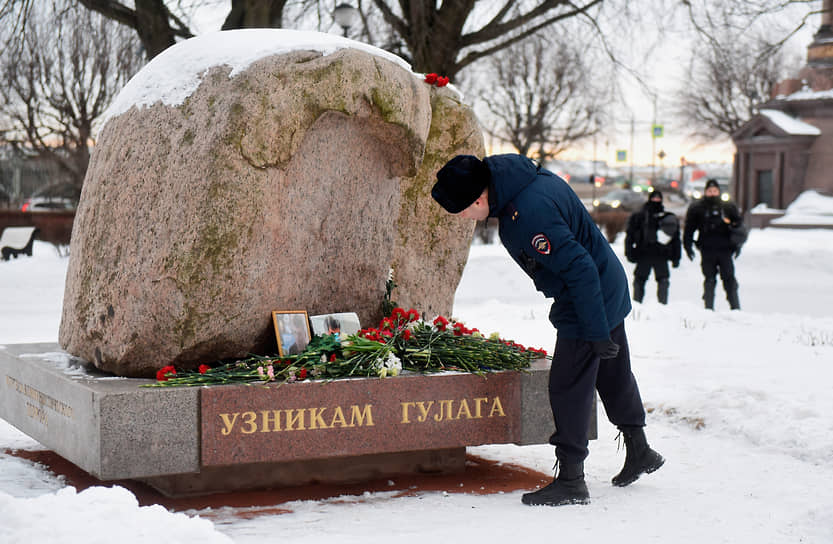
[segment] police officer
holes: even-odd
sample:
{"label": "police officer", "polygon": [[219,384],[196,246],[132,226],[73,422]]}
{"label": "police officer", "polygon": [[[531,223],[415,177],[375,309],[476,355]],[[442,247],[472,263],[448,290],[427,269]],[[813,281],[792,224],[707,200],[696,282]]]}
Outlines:
{"label": "police officer", "polygon": [[648,446],[644,431],[645,414],[637,384],[631,371],[628,344],[623,321],[631,307],[624,269],[582,203],[565,181],[522,155],[508,154],[486,157],[482,161],[471,155],[459,155],[450,160],[438,173],[431,195],[448,212],[473,220],[498,219],[500,240],[515,261],[532,279],[537,289],[554,300],[549,317],[558,332],[550,373],[549,394],[556,430],[549,440],[555,447],[558,471],[552,483],[540,490],[523,495],[522,502],[529,505],[557,505],[589,502],[589,494],[584,478],[583,463],[588,453],[588,427],[596,389],[599,393],[609,420],[619,428],[625,440],[626,456],[624,467],[612,480],[614,485],[627,486],[642,474],[656,471],[665,460]]}
{"label": "police officer", "polygon": [[[721,191],[718,182],[714,179],[709,179],[705,186],[703,198],[692,203],[687,211],[684,230],[683,243],[687,255],[690,260],[694,260],[693,244],[699,249],[701,254],[701,268],[704,278],[704,290],[703,297],[705,309],[713,310],[716,285],[716,277],[719,272],[729,305],[732,310],[740,310],[738,283],[735,277],[733,258],[739,255],[741,242],[732,239],[732,229],[742,226],[742,219],[737,207],[732,202],[723,202],[720,197]],[[698,236],[695,242],[695,232]]]}
{"label": "police officer", "polygon": [[676,269],[681,259],[681,245],[679,229],[679,222],[674,214],[664,210],[662,193],[658,190],[654,190],[650,193],[648,201],[640,211],[634,213],[629,217],[625,241],[625,254],[627,259],[636,265],[633,275],[633,300],[642,303],[644,296],[646,282],[652,270],[657,284],[657,298],[660,303],[667,304],[670,281],[669,260]]}

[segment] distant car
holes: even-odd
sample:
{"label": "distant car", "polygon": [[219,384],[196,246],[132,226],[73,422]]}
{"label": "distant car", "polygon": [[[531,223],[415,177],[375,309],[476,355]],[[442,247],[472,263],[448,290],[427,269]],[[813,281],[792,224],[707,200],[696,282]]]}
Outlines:
{"label": "distant car", "polygon": [[38,197],[32,197],[25,200],[21,208],[21,211],[36,212],[45,211],[68,210],[75,209],[76,205],[72,199],[62,198]]}
{"label": "distant car", "polygon": [[22,211],[38,212],[41,211],[50,211],[75,210],[80,194],[80,189],[71,183],[59,182],[47,186],[33,193],[31,197],[25,200],[21,208]]}
{"label": "distant car", "polygon": [[634,191],[629,189],[616,189],[593,201],[593,206],[594,210],[599,211],[621,210],[628,212],[639,211],[646,201],[646,193]]}

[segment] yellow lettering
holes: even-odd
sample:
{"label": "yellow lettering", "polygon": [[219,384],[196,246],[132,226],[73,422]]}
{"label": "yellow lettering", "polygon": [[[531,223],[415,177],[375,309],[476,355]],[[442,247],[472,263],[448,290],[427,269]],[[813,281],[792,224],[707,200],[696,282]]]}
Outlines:
{"label": "yellow lettering", "polygon": [[[301,408],[302,409],[293,410],[291,409],[285,410],[286,416],[286,431],[297,430],[305,430],[304,419],[304,414],[307,409]],[[297,429],[293,427],[297,422]],[[294,411],[295,415],[292,415]]]}
{"label": "yellow lettering", "polygon": [[493,402],[489,416],[489,417],[493,417],[496,411],[500,417],[506,417],[500,401],[499,397],[494,397]]}
{"label": "yellow lettering", "polygon": [[401,423],[405,424],[410,423],[409,414],[409,407],[414,406],[415,403],[411,402],[401,402],[402,410],[402,418]]}
{"label": "yellow lettering", "polygon": [[474,399],[472,399],[476,402],[475,411],[475,418],[481,418],[482,414],[481,410],[482,404],[488,401],[488,397],[479,397]]}
{"label": "yellow lettering", "polygon": [[367,421],[367,426],[374,426],[372,415],[372,404],[366,404],[362,410],[356,405],[351,405],[351,421],[350,426],[353,427],[358,419],[358,425],[360,426],[364,425],[365,418]]}
{"label": "yellow lettering", "polygon": [[281,431],[280,420],[280,410],[261,410],[262,418],[262,423],[261,427],[260,432],[270,432],[270,424],[271,422],[274,431]]}
{"label": "yellow lettering", "polygon": [[257,431],[257,427],[256,420],[257,416],[255,412],[249,411],[242,414],[243,423],[249,426],[241,429],[241,432],[245,434],[251,434]]}
{"label": "yellow lettering", "polygon": [[440,407],[438,413],[434,415],[434,420],[438,422],[443,420],[445,416],[446,417],[443,409],[444,405],[446,408],[445,412],[447,412],[447,419],[452,419],[451,412],[451,408],[452,400],[439,400]]}
{"label": "yellow lettering", "polygon": [[466,419],[471,419],[472,417],[468,404],[465,398],[460,401],[455,420],[456,419],[460,419],[462,413]]}
{"label": "yellow lettering", "polygon": [[342,408],[339,406],[335,406],[333,417],[330,424],[330,427],[335,427],[338,423],[342,428],[348,426],[345,419]]}
{"label": "yellow lettering", "polygon": [[434,401],[429,401],[426,408],[424,401],[421,401],[417,403],[420,413],[418,420],[420,422],[424,422],[427,418]]}
{"label": "yellow lettering", "polygon": [[322,407],[320,408],[310,408],[310,429],[315,429],[320,428],[324,429],[329,428],[323,418],[323,414],[327,407]]}
{"label": "yellow lettering", "polygon": [[[238,416],[238,413],[228,414],[230,413],[221,413],[219,415],[223,422],[224,426],[222,430],[221,434],[225,436],[229,435],[232,431],[236,420]],[[230,418],[229,416],[234,416]]]}

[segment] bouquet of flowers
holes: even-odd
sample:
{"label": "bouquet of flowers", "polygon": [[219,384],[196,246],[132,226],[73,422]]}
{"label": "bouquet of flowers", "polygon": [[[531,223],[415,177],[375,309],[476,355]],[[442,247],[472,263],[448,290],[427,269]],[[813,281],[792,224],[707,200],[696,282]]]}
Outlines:
{"label": "bouquet of flowers", "polygon": [[405,372],[431,373],[445,371],[469,372],[479,374],[508,370],[523,370],[535,359],[548,356],[545,350],[525,347],[512,341],[503,340],[496,333],[486,338],[476,329],[469,329],[461,322],[440,316],[429,322],[422,320],[416,310],[394,307],[390,314],[382,320],[377,328],[362,329],[356,334],[340,339],[334,335],[314,336],[303,352],[294,356],[284,357],[253,355],[247,358],[214,366],[201,365],[198,370],[179,372],[171,365],[157,371],[157,382],[148,386],[185,386],[242,383],[294,382],[310,379],[334,379],[356,377],[393,377]]}

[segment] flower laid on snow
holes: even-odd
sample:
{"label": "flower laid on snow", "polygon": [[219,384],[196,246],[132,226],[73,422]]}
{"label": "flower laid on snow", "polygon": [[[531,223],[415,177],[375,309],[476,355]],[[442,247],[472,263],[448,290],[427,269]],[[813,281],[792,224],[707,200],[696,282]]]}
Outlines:
{"label": "flower laid on snow", "polygon": [[178,375],[172,366],[161,369],[157,375],[156,386],[200,385],[270,381],[289,383],[305,380],[309,377],[325,380],[354,377],[393,377],[405,372],[428,373],[446,371],[460,371],[481,374],[498,371],[526,369],[534,358],[546,357],[546,351],[522,346],[515,342],[502,339],[496,334],[486,338],[475,328],[466,327],[461,321],[439,316],[429,323],[422,320],[416,310],[393,307],[388,315],[381,320],[377,328],[366,328],[344,338],[328,335],[314,336],[302,353],[286,358],[253,355],[248,358],[212,368],[210,372],[183,371]]}

